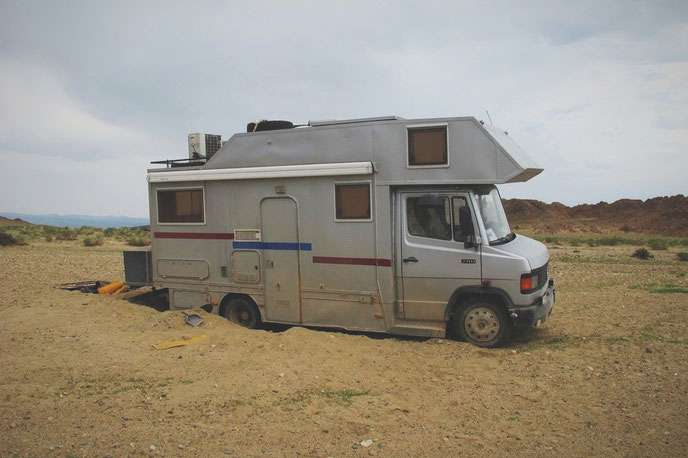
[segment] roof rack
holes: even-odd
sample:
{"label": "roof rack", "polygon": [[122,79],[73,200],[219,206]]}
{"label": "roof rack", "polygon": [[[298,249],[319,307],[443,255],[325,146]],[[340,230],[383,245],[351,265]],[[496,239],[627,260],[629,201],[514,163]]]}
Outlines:
{"label": "roof rack", "polygon": [[361,118],[354,119],[344,120],[323,120],[309,121],[308,125],[311,127],[332,125],[349,124],[370,122],[385,121],[402,120],[406,119],[401,117],[395,116],[385,116],[381,117]]}
{"label": "roof rack", "polygon": [[200,166],[206,164],[206,160],[205,156],[200,158],[195,158],[173,159],[169,159],[149,162],[152,164],[165,164],[168,168],[179,167],[183,167]]}

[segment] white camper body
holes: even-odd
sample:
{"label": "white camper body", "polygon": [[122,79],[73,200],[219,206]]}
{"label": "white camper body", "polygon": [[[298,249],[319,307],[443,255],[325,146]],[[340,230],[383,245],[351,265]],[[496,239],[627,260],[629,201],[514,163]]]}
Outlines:
{"label": "white camper body", "polygon": [[205,307],[244,326],[255,327],[262,321],[411,335],[444,337],[449,329],[477,345],[494,346],[508,339],[512,326],[537,326],[550,315],[554,298],[553,282],[547,275],[549,256],[543,244],[510,232],[495,184],[525,181],[542,171],[506,133],[469,117],[413,120],[394,117],[317,123],[304,127],[236,134],[203,166],[153,169],[148,172],[152,242],[152,286],[169,289],[170,309]]}

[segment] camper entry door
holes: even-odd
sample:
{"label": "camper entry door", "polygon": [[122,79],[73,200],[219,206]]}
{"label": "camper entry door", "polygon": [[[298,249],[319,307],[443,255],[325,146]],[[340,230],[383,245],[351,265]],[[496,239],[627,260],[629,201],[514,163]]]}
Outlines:
{"label": "camper entry door", "polygon": [[266,198],[261,203],[261,217],[262,223],[265,296],[265,314],[268,321],[295,323],[301,323],[299,251],[297,204],[290,198]]}

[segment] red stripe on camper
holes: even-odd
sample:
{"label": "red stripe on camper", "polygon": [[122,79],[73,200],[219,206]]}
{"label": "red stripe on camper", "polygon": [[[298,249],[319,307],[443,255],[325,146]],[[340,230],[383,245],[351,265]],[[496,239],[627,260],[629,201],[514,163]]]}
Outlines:
{"label": "red stripe on camper", "polygon": [[234,240],[234,233],[206,233],[184,232],[154,232],[154,238],[165,239],[191,239],[214,240]]}
{"label": "red stripe on camper", "polygon": [[392,267],[392,262],[390,259],[368,258],[334,257],[313,256],[312,261],[314,263],[339,264],[344,265],[362,265],[371,266]]}

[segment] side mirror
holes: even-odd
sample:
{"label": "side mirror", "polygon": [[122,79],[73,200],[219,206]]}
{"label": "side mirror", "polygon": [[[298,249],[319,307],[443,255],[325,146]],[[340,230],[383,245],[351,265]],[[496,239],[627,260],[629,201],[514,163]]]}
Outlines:
{"label": "side mirror", "polygon": [[465,241],[464,244],[464,248],[475,248],[476,244],[474,238],[474,234],[473,223],[470,210],[468,207],[464,206],[464,207],[459,208],[459,222],[461,230],[462,235]]}

